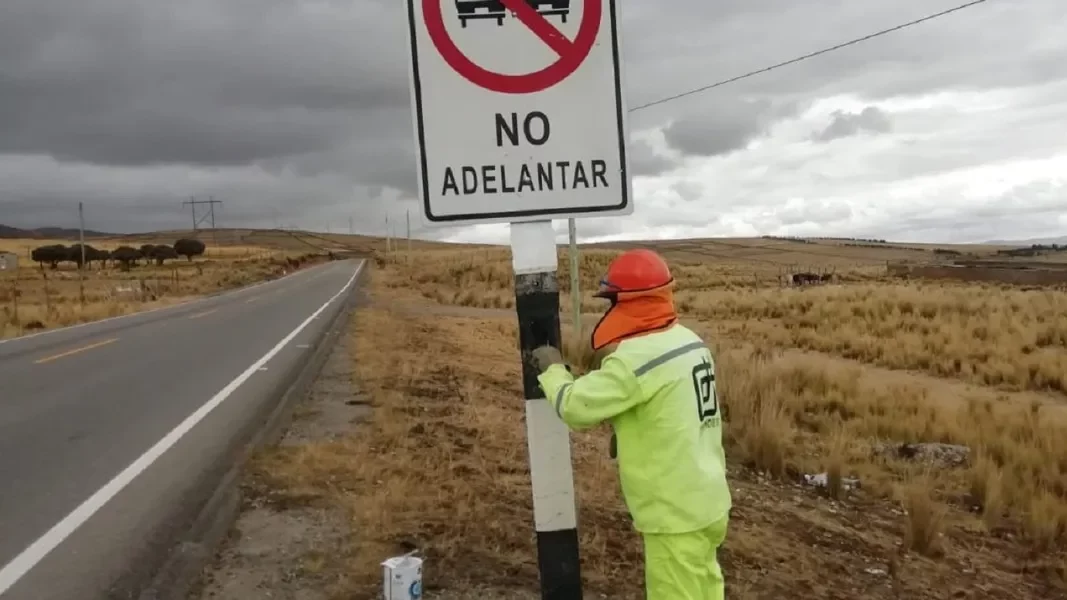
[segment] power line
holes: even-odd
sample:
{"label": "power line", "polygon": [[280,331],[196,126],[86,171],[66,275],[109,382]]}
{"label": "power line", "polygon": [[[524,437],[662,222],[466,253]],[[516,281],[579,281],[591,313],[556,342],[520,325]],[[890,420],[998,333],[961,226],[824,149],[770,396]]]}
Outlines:
{"label": "power line", "polygon": [[628,112],[634,112],[718,87],[793,64],[852,45],[931,20],[986,2],[988,0],[973,0],[964,4],[902,24],[801,56],[776,64],[704,86],[666,97],[631,108]]}

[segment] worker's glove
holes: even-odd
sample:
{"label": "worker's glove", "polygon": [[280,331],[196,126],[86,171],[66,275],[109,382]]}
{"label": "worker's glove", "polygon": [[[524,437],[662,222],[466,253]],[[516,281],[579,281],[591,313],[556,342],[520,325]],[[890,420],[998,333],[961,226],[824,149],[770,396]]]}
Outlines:
{"label": "worker's glove", "polygon": [[531,354],[534,364],[539,372],[543,372],[554,364],[563,364],[563,359],[561,353],[558,349],[548,345],[537,347]]}

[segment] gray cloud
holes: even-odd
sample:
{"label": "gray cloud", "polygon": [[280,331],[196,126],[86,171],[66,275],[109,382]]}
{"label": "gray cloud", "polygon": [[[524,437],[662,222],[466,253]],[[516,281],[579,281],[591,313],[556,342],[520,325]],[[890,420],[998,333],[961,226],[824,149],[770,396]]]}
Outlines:
{"label": "gray cloud", "polygon": [[834,111],[831,122],[822,131],[815,134],[813,138],[819,141],[830,141],[835,139],[857,135],[863,132],[885,133],[891,130],[892,123],[888,115],[879,108],[870,106],[857,113],[842,111]]}
{"label": "gray cloud", "polygon": [[664,137],[671,147],[687,155],[696,156],[715,156],[745,148],[750,141],[765,133],[774,118],[783,116],[789,112],[776,107],[768,100],[750,101],[730,99],[705,105],[699,113],[694,113],[674,121],[664,129]]}
{"label": "gray cloud", "polygon": [[629,158],[631,171],[634,176],[655,176],[679,166],[679,162],[671,158],[658,153],[648,141],[638,139],[632,140],[628,146]]}
{"label": "gray cloud", "polygon": [[374,1],[353,5],[239,1],[223,3],[199,1],[139,5],[133,11],[126,0],[17,0],[1,9],[0,38],[4,40],[0,76],[0,154],[48,154],[59,159],[109,165],[175,164],[225,166],[318,153],[336,154],[349,150],[351,139],[380,140],[410,126],[406,69],[399,45],[368,60],[368,50],[387,35],[400,33],[398,9]]}
{"label": "gray cloud", "polygon": [[[351,217],[358,232],[382,232],[386,215],[418,214],[408,86],[404,3],[393,0],[197,0],[145,3],[128,0],[2,0],[0,22],[0,222],[21,225],[70,224],[78,200],[85,202],[96,227],[121,231],[184,226],[188,219],[179,202],[193,193],[223,198],[222,224],[269,227],[276,223],[343,230]],[[947,133],[944,114],[928,111],[908,116],[889,109],[891,129],[848,111],[804,125],[826,139],[866,130],[884,131],[896,150],[869,164],[827,160],[832,144],[800,152],[783,150],[719,171],[720,187],[689,182],[689,170],[701,161],[737,161],[778,135],[780,127],[826,96],[852,93],[870,105],[883,100],[947,90],[995,90],[1067,80],[1067,53],[1062,35],[1067,19],[1061,0],[1031,0],[1025,3],[992,3],[631,115],[635,134],[662,127],[665,141],[687,161],[636,137],[630,149],[640,211],[633,219],[583,219],[586,235],[614,235],[668,225],[670,218],[741,228],[739,218],[766,227],[804,227],[800,215],[768,220],[743,212],[748,205],[833,195],[845,185],[850,189],[1021,157],[1042,157],[1058,151],[1063,113],[1012,124],[1018,112],[998,112],[995,119],[1019,138],[988,144],[1004,131],[964,134],[973,124],[960,121]],[[635,0],[622,7],[622,41],[630,106],[771,64],[956,4],[958,0],[814,0],[801,4],[784,0],[678,0],[666,11],[660,1]],[[847,136],[839,142],[856,155],[863,137]],[[1022,186],[1017,193],[1022,207],[1040,192]],[[834,219],[845,211],[832,204],[814,218]],[[1049,102],[1034,94],[1027,109],[1036,115]],[[848,218],[857,227],[882,227],[863,223],[855,209]],[[425,233],[439,238],[462,234],[447,229]]]}

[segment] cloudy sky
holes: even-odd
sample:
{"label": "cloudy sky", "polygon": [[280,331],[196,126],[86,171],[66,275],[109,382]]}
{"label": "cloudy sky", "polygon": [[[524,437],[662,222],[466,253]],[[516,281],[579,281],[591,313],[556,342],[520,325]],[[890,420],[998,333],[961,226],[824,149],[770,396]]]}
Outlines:
{"label": "cloudy sky", "polygon": [[[328,229],[381,234],[387,212],[397,224],[410,209],[414,229],[420,236],[475,241],[506,241],[507,225],[430,231],[422,228],[417,206],[403,2],[394,0],[4,0],[0,4],[0,223],[19,226],[75,225],[77,201],[85,201],[89,227],[123,232],[188,226],[191,216],[181,203],[193,195],[224,200],[216,215],[219,226]],[[582,239],[776,235],[838,235],[920,241],[973,241],[1058,236],[1067,232],[1067,9],[1064,0],[991,0],[978,6],[858,45],[629,115],[636,212],[629,218],[580,220]],[[963,0],[623,0],[621,31],[628,104],[633,106],[762,67],[960,4]]]}

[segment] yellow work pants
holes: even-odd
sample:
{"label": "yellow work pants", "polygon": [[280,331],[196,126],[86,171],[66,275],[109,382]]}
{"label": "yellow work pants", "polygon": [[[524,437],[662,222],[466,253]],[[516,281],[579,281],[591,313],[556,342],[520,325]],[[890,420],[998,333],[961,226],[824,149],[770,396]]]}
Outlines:
{"label": "yellow work pants", "polygon": [[724,600],[724,579],[717,557],[717,550],[725,539],[728,521],[728,516],[704,529],[682,534],[644,534],[646,595],[647,600]]}

